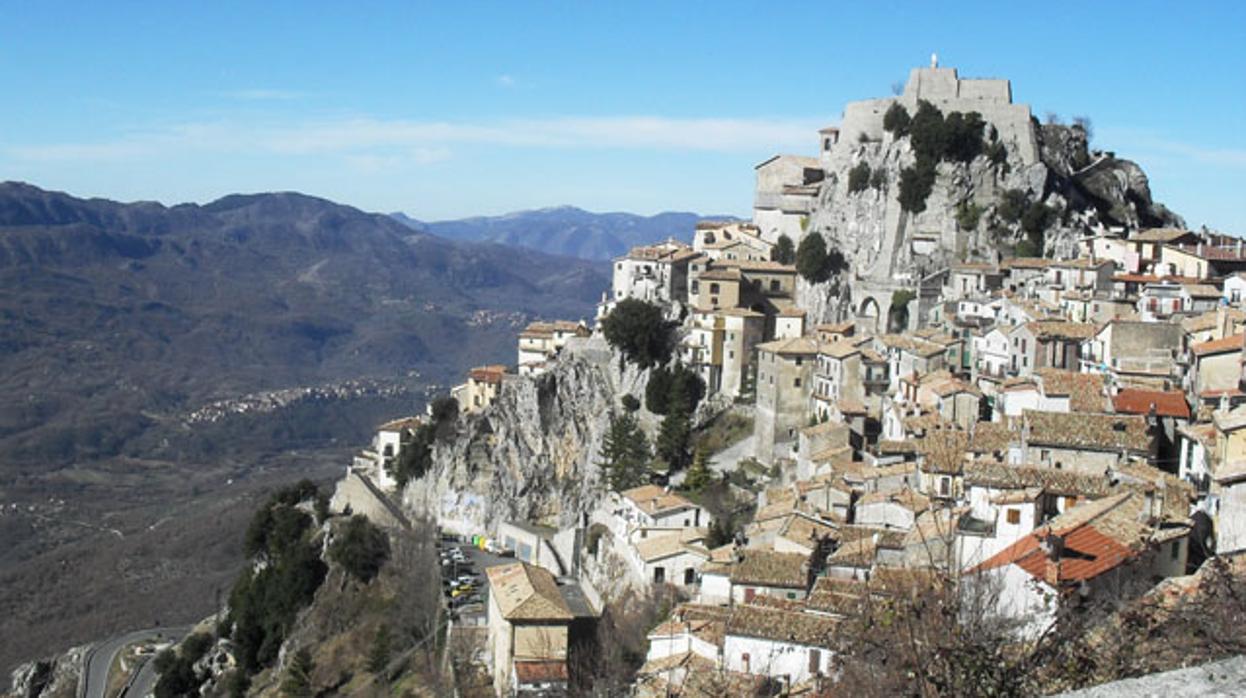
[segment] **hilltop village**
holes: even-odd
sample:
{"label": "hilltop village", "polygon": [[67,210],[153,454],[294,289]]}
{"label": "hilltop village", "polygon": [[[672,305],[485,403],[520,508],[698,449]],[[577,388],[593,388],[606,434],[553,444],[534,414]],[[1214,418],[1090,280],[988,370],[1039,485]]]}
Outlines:
{"label": "hilltop village", "polygon": [[[896,102],[920,111],[919,89],[949,107],[971,103],[1022,166],[1038,157],[1028,106],[1012,104],[1007,81],[967,81],[934,67],[915,70],[904,97],[850,104],[843,125],[819,132],[820,157],[780,155],[759,164],[753,220],[698,224],[689,244],[674,239],[636,248],[613,262],[613,283],[595,321],[534,322],[518,336],[516,364],[476,367],[451,394],[461,419],[490,412],[509,385],[548,378],[574,357],[599,357],[634,388],[612,396],[609,433],[588,458],[599,497],[573,516],[525,520],[465,518],[454,504],[432,512],[446,534],[464,541],[442,560],[473,567],[463,549],[501,555],[494,564],[447,587],[454,627],[476,636],[478,655],[498,695],[557,694],[576,682],[575,642],[620,595],[666,593],[671,602],[647,636],[647,651],[632,688],[637,695],[721,695],[742,690],[817,695],[846,670],[835,660],[864,605],[954,587],[962,617],[967,594],[1017,642],[1037,642],[1066,620],[1068,609],[1116,604],[1196,586],[1209,559],[1229,560],[1246,549],[1246,308],[1246,252],[1240,239],[1209,233],[1087,217],[1081,233],[1042,245],[1002,243],[987,254],[964,253],[975,222],[956,215],[944,230],[919,229],[894,205],[880,218],[875,250],[844,250],[838,232],[815,234],[811,221],[830,219],[825,202],[860,184],[827,176],[856,168],[872,140],[896,137],[871,128]],[[334,503],[394,526],[407,481],[396,472],[426,426],[446,417],[431,414],[385,424],[339,485]],[[611,315],[643,311],[671,330],[667,352],[653,362],[610,335]],[[1007,203],[988,197],[976,216],[998,216]],[[686,419],[702,439],[681,438],[674,419]],[[834,305],[817,299],[839,294],[859,299]],[[657,376],[679,389],[651,390]]]}

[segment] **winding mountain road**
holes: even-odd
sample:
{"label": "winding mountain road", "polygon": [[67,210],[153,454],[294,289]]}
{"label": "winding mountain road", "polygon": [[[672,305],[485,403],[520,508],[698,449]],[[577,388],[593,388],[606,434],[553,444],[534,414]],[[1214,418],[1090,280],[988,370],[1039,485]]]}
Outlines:
{"label": "winding mountain road", "polygon": [[[190,626],[145,629],[124,634],[99,643],[88,652],[83,670],[85,679],[79,698],[106,698],[110,670],[119,653],[132,644],[145,641],[168,640],[174,641],[178,640],[191,630]],[[155,673],[151,666],[152,662],[149,660],[144,662],[139,678],[140,680],[144,671],[150,675],[151,684],[148,688],[148,693],[154,687]],[[140,681],[136,681],[128,695],[137,696],[146,695],[136,690]]]}

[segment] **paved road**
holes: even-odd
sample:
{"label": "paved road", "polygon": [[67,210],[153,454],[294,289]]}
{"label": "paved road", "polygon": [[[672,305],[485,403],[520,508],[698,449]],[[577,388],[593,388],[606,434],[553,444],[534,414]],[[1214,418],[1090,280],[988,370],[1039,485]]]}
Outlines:
{"label": "paved road", "polygon": [[[94,646],[86,658],[84,691],[83,698],[104,698],[107,690],[109,671],[119,653],[128,646],[138,642],[165,639],[179,639],[191,630],[191,626],[184,627],[158,628],[135,631],[115,637]],[[144,664],[145,669],[152,663],[149,661]],[[143,694],[131,692],[131,695],[138,696]]]}

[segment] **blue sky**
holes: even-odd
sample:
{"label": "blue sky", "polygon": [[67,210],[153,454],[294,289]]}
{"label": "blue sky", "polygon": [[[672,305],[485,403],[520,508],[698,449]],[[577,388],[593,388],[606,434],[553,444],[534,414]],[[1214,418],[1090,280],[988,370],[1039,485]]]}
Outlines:
{"label": "blue sky", "polygon": [[402,210],[418,218],[435,219],[565,204],[596,210],[681,210],[748,215],[754,164],[777,152],[814,152],[818,127],[837,121],[846,101],[889,95],[891,86],[935,52],[965,77],[1010,77],[1015,100],[1031,104],[1035,114],[1088,115],[1095,126],[1095,144],[1143,164],[1156,197],[1197,225],[1246,235],[1246,3],[873,3],[855,9],[834,3],[282,3],[0,2],[0,176],[85,196],[201,203],[237,191],[298,190],[376,211]]}

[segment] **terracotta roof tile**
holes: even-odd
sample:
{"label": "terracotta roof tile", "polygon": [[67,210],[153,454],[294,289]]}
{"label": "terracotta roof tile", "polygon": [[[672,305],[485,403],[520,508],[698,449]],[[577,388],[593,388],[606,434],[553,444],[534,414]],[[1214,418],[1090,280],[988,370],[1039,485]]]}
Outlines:
{"label": "terracotta roof tile", "polygon": [[1023,417],[1027,443],[1033,445],[1046,445],[1062,448],[1100,450],[1116,450],[1125,449],[1137,452],[1150,452],[1154,444],[1146,419],[1142,416],[1083,413],[1074,412],[1064,413],[1024,410]]}
{"label": "terracotta roof tile", "polygon": [[805,589],[808,583],[808,556],[800,553],[782,553],[769,550],[755,549],[744,549],[742,553],[742,559],[735,563],[730,577],[733,584],[746,584],[771,587]]}
{"label": "terracotta roof tile", "polygon": [[727,624],[727,634],[731,635],[760,638],[818,647],[826,647],[830,645],[831,636],[839,625],[834,620],[821,616],[811,614],[752,605],[739,605],[734,608]]}
{"label": "terracotta roof tile", "polygon": [[1196,355],[1201,356],[1233,352],[1240,352],[1243,347],[1243,341],[1244,335],[1240,333],[1222,338],[1192,345],[1190,350]]}
{"label": "terracotta roof tile", "polygon": [[1116,412],[1130,414],[1149,414],[1150,408],[1154,405],[1157,416],[1190,419],[1190,409],[1183,392],[1179,390],[1167,391],[1160,391],[1126,388],[1119,391],[1113,399],[1113,405]]}

